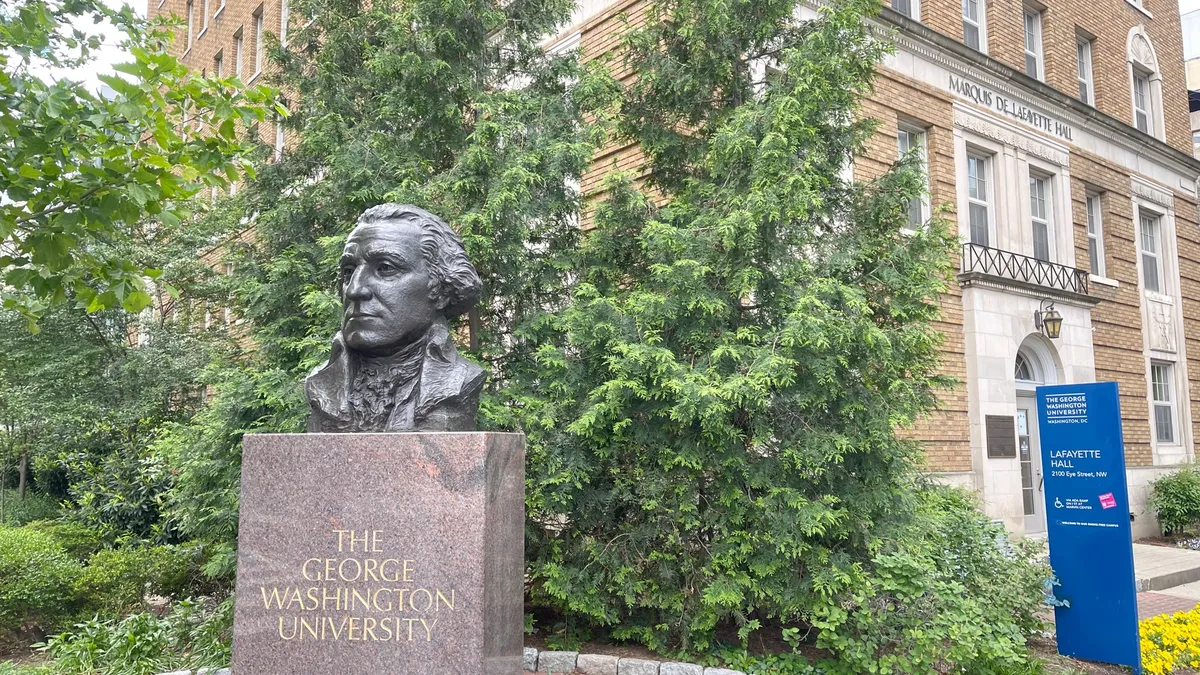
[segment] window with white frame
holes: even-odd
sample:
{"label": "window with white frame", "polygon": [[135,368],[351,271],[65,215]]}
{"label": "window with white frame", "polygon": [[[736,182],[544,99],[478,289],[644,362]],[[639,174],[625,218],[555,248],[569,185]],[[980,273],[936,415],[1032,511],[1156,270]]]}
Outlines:
{"label": "window with white frame", "polygon": [[224,66],[223,51],[219,51],[214,58],[214,71],[215,77],[220,78],[224,77]]}
{"label": "window with white frame", "polygon": [[1144,212],[1139,212],[1142,272],[1144,289],[1148,291],[1161,292],[1162,266],[1160,227],[1160,216]]}
{"label": "window with white frame", "polygon": [[260,7],[254,15],[254,73],[251,77],[257,76],[262,70],[264,50],[264,22],[263,9]]}
{"label": "window with white frame", "polygon": [[1155,439],[1160,443],[1172,444],[1176,442],[1175,433],[1175,398],[1173,390],[1173,365],[1165,362],[1151,362],[1150,370],[1151,378],[1151,385],[1154,413]]}
{"label": "window with white frame", "polygon": [[243,32],[240,28],[234,35],[234,77],[242,78],[243,66],[244,42]]}
{"label": "window with white frame", "polygon": [[280,45],[286,47],[288,38],[288,25],[290,17],[289,0],[280,0],[280,22],[279,37]]}
{"label": "window with white frame", "polygon": [[[913,151],[921,161],[922,168],[924,172],[926,164],[926,133],[924,129],[911,125],[901,123],[898,127],[898,153],[901,158]],[[926,200],[922,197],[915,197],[909,202],[907,217],[906,231],[915,231],[921,227],[926,219]]]}
{"label": "window with white frame", "polygon": [[1030,173],[1030,211],[1033,247],[1033,257],[1038,260],[1045,261],[1050,261],[1050,178]]}
{"label": "window with white frame", "polygon": [[1100,194],[1089,194],[1086,198],[1086,211],[1090,273],[1102,277],[1106,277],[1106,265],[1105,265],[1101,199]]}
{"label": "window with white frame", "polygon": [[186,49],[190,49],[192,46],[194,38],[194,21],[195,9],[194,0],[188,0],[186,7],[186,13],[187,17],[186,22]]}
{"label": "window with white frame", "polygon": [[898,12],[914,20],[920,20],[919,11],[919,0],[890,0],[891,7]]}
{"label": "window with white frame", "polygon": [[964,43],[968,46],[979,51],[986,51],[985,18],[984,14],[985,8],[980,0],[962,0],[962,7],[964,38]]}
{"label": "window with white frame", "polygon": [[968,153],[967,162],[968,184],[968,214],[970,242],[974,244],[989,246],[990,217],[989,186],[990,158],[984,155],[973,153]]}
{"label": "window with white frame", "polygon": [[1082,102],[1091,105],[1095,104],[1094,88],[1092,74],[1092,41],[1080,35],[1077,39],[1077,71],[1079,98]]}
{"label": "window with white frame", "polygon": [[1148,134],[1153,134],[1152,121],[1152,102],[1149,77],[1136,69],[1133,76],[1133,102],[1135,126],[1139,130]]}
{"label": "window with white frame", "polygon": [[1026,74],[1039,80],[1043,78],[1042,35],[1042,15],[1040,11],[1027,7],[1023,11],[1024,23],[1025,57],[1025,66]]}
{"label": "window with white frame", "polygon": [[282,160],[285,144],[285,132],[283,124],[283,118],[277,114],[274,119],[275,135],[274,160],[278,162]]}
{"label": "window with white frame", "polygon": [[1128,65],[1132,114],[1131,122],[1138,130],[1160,139],[1164,138],[1163,98],[1161,73],[1156,54],[1144,26],[1139,24],[1130,30],[1127,45],[1127,61]]}
{"label": "window with white frame", "polygon": [[210,4],[211,0],[203,0],[202,8],[203,12],[201,24],[201,35],[207,30],[209,24],[210,8]]}

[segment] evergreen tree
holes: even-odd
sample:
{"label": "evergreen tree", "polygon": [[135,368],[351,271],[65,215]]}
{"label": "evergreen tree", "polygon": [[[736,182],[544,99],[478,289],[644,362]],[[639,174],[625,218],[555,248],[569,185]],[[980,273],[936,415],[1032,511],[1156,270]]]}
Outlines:
{"label": "evergreen tree", "polygon": [[858,107],[889,44],[868,28],[875,0],[847,0],[829,4],[814,21],[797,21],[795,0],[655,0],[643,26],[626,36],[628,67],[638,75],[624,92],[618,123],[625,139],[641,147],[651,170],[646,186],[614,173],[573,264],[579,275],[569,306],[544,325],[536,379],[527,383],[524,428],[530,434],[529,559],[535,602],[557,608],[570,618],[658,648],[706,649],[723,622],[750,630],[766,621],[823,623],[825,644],[836,646],[853,594],[871,588],[880,554],[895,552],[917,523],[916,476],[922,462],[919,443],[897,433],[936,406],[940,335],[932,328],[951,267],[954,239],[937,218],[912,236],[903,234],[907,204],[923,190],[919,164],[911,156],[879,179],[848,184],[840,176],[877,127]]}
{"label": "evergreen tree", "polygon": [[571,14],[570,0],[466,0],[337,0],[297,6],[314,21],[291,35],[286,50],[276,46],[277,84],[294,99],[287,125],[293,141],[279,162],[267,166],[234,198],[214,212],[208,225],[231,233],[250,226],[247,236],[229,246],[234,273],[225,288],[237,314],[252,327],[245,355],[212,373],[216,399],[192,424],[176,427],[158,446],[181,472],[171,511],[186,533],[221,545],[226,552],[210,568],[218,574],[232,571],[241,434],[247,430],[301,431],[306,413],[299,382],[329,355],[330,340],[339,323],[340,305],[334,294],[338,258],[344,239],[362,210],[382,202],[413,203],[445,218],[459,233],[484,283],[484,299],[458,329],[466,352],[490,371],[480,418],[484,427],[513,424],[503,385],[534,365],[526,327],[565,298],[568,277],[559,252],[574,249],[579,235],[576,184],[592,153],[594,129],[583,122],[583,111],[614,93],[606,72],[582,70],[574,54],[548,55],[540,46]]}

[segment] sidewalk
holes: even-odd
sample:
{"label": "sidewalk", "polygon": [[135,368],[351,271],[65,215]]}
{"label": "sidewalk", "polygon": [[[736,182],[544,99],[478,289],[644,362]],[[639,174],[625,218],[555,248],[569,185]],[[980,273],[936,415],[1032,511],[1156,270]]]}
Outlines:
{"label": "sidewalk", "polygon": [[1135,573],[1138,591],[1158,591],[1200,581],[1200,551],[1162,546],[1134,543],[1133,548]]}
{"label": "sidewalk", "polygon": [[1134,543],[1133,545],[1139,620],[1158,615],[1190,610],[1200,602],[1200,551]]}

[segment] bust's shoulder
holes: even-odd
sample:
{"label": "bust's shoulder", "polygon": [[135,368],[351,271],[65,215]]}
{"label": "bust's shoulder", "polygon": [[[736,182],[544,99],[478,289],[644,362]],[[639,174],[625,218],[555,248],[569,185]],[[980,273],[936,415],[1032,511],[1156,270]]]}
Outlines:
{"label": "bust's shoulder", "polygon": [[481,388],[486,376],[486,371],[481,367],[472,361],[458,354],[458,366],[461,370],[463,387],[464,390]]}

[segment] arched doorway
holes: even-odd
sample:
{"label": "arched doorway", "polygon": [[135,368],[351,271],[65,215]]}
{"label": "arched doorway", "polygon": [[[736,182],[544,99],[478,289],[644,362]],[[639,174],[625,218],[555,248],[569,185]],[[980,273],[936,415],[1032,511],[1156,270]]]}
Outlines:
{"label": "arched doorway", "polygon": [[1020,467],[1022,500],[1026,534],[1038,534],[1046,531],[1046,520],[1041,457],[1037,430],[1038,420],[1036,402],[1036,387],[1045,384],[1054,384],[1058,382],[1058,369],[1057,356],[1052,345],[1038,335],[1030,335],[1022,343],[1017,353],[1014,364],[1014,378],[1016,382],[1016,415],[1018,458]]}

